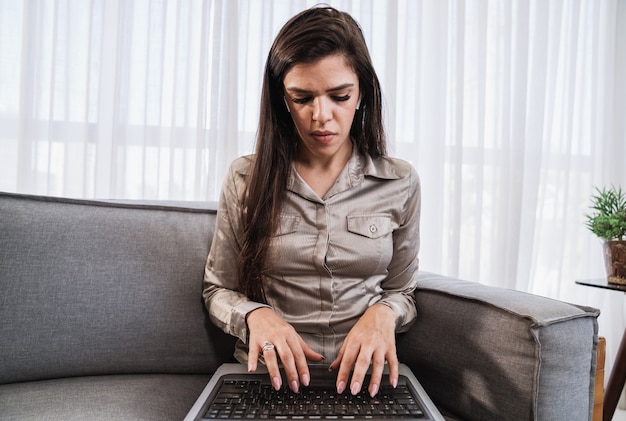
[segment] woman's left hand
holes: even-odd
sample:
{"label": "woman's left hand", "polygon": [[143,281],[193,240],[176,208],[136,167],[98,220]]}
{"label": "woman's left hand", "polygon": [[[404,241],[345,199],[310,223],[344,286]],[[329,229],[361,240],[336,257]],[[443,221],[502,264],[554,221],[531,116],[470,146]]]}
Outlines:
{"label": "woman's left hand", "polygon": [[398,377],[398,361],[396,352],[395,335],[396,314],[391,308],[383,304],[375,304],[367,310],[349,332],[336,358],[330,365],[331,371],[339,367],[336,385],[338,393],[344,393],[351,371],[353,371],[350,387],[351,394],[356,394],[360,391],[371,364],[371,377],[368,389],[370,396],[375,396],[380,387],[385,361],[387,361],[389,368],[389,382],[393,387],[397,387]]}

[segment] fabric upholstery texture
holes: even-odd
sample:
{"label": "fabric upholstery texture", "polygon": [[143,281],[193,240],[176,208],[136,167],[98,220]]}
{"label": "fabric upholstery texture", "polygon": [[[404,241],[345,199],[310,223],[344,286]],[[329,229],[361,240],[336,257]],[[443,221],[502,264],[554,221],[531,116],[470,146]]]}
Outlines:
{"label": "fabric upholstery texture", "polygon": [[182,420],[206,385],[210,375],[118,375],[116,376],[90,376],[4,385],[0,385],[0,400],[2,411],[0,418],[5,421],[41,420],[86,421],[125,421]]}
{"label": "fabric upholstery texture", "polygon": [[215,211],[157,206],[137,207],[131,203],[105,203],[1,194],[0,199],[0,285],[2,292],[0,311],[0,383],[70,376],[131,373],[210,373],[232,354],[233,340],[210,324],[201,297],[203,270],[213,232]]}
{"label": "fabric upholstery texture", "polygon": [[399,358],[410,365],[435,402],[452,413],[462,414],[465,420],[590,420],[593,403],[593,382],[595,370],[595,349],[597,345],[597,310],[506,289],[491,287],[423,272],[420,277],[417,295],[418,318],[411,331],[398,340]]}

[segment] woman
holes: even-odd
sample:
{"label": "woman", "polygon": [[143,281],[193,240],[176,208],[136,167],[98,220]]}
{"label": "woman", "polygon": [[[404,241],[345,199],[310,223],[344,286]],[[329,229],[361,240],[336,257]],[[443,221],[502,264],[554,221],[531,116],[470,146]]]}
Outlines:
{"label": "woman", "polygon": [[379,389],[385,362],[389,363],[390,383],[395,386],[399,375],[394,333],[408,329],[416,314],[413,296],[418,266],[420,197],[419,177],[409,163],[386,157],[386,144],[382,121],[381,91],[361,29],[349,15],[329,7],[317,7],[304,11],[288,21],[278,34],[268,56],[262,88],[261,109],[255,154],[234,161],[222,189],[214,239],[207,261],[203,295],[212,321],[226,332],[239,338],[235,356],[254,372],[262,355],[275,389],[282,384],[277,362],[282,363],[290,389],[296,391],[311,381],[307,362],[330,361],[329,369],[337,371],[337,392],[359,393],[368,369],[372,369],[368,390],[373,397]]}

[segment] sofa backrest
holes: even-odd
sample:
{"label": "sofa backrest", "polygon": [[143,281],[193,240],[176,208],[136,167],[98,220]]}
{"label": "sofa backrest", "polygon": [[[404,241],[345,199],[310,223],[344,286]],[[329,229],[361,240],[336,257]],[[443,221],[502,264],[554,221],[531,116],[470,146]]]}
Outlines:
{"label": "sofa backrest", "polygon": [[203,270],[213,235],[216,213],[215,204],[120,202],[78,200],[0,193],[0,383],[85,375],[145,373],[212,373],[221,362],[231,359],[235,340],[211,325],[201,297]]}

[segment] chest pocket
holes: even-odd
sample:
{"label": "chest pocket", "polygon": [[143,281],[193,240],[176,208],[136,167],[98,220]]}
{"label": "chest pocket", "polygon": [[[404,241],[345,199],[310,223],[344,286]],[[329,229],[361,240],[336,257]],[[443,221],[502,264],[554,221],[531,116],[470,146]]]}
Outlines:
{"label": "chest pocket", "polygon": [[280,236],[293,233],[297,231],[300,220],[300,216],[294,215],[287,215],[283,214],[280,218],[280,224],[277,231],[273,236]]}
{"label": "chest pocket", "polygon": [[374,239],[382,237],[392,232],[391,216],[386,214],[373,214],[369,215],[355,215],[347,217],[348,231],[368,238]]}

